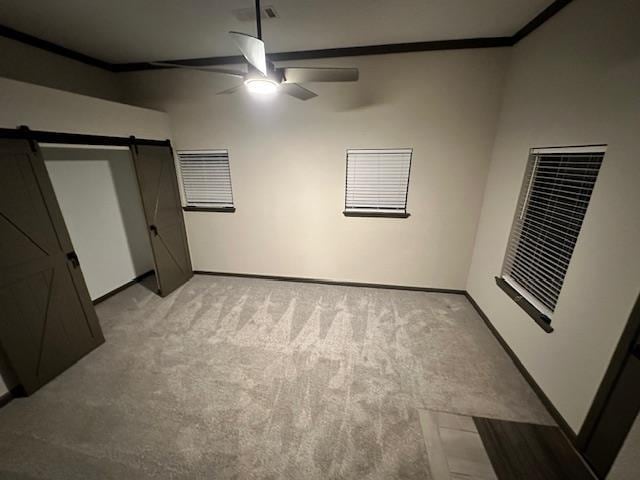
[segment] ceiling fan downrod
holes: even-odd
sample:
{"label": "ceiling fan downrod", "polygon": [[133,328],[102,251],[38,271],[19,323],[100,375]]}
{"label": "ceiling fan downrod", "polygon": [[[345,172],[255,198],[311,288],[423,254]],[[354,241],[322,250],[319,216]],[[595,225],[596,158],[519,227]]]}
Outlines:
{"label": "ceiling fan downrod", "polygon": [[219,94],[231,94],[246,86],[249,91],[262,94],[280,92],[294,97],[300,100],[308,100],[318,95],[302,86],[298,83],[315,82],[354,82],[358,80],[359,73],[357,68],[334,67],[296,67],[292,66],[282,67],[275,67],[267,58],[262,37],[261,13],[260,0],[255,0],[255,6],[257,37],[241,32],[230,31],[229,33],[248,64],[235,68],[219,68],[213,65],[193,66],[172,62],[152,62],[153,66],[198,70],[213,73],[229,75],[241,79],[243,83],[219,92]]}
{"label": "ceiling fan downrod", "polygon": [[261,40],[262,40],[262,36],[261,17],[260,0],[255,0],[256,17],[257,33],[257,38]]}

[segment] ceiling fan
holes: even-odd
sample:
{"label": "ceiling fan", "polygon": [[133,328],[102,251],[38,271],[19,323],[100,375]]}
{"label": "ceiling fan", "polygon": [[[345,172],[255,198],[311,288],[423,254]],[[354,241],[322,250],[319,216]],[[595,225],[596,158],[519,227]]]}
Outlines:
{"label": "ceiling fan", "polygon": [[303,87],[298,83],[313,82],[350,82],[358,80],[359,72],[357,68],[295,67],[276,67],[266,58],[264,42],[262,40],[262,34],[260,0],[255,0],[257,32],[257,37],[238,32],[229,32],[232,38],[248,63],[241,68],[231,69],[202,66],[196,67],[178,63],[164,62],[151,62],[153,66],[189,69],[228,75],[240,78],[244,82],[221,92],[217,94],[231,94],[246,86],[249,91],[254,93],[267,94],[275,93],[279,91],[301,100],[308,100],[318,95]]}

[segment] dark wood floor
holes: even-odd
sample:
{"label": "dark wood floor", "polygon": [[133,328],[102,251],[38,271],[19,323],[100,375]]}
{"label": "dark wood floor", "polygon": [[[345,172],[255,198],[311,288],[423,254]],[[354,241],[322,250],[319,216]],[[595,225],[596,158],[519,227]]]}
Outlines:
{"label": "dark wood floor", "polygon": [[591,473],[567,439],[557,427],[514,422],[474,417],[475,424],[488,454],[496,474],[500,480],[594,480],[595,478]]}

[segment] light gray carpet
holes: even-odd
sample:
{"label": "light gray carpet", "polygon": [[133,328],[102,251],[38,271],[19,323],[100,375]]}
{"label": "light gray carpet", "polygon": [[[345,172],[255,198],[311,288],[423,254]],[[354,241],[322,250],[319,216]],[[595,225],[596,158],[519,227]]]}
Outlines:
{"label": "light gray carpet", "polygon": [[361,479],[430,478],[417,408],[540,423],[552,422],[537,399],[466,299],[457,295],[331,286],[197,275],[184,287],[162,300],[138,284],[97,306],[107,343],[28,399],[15,400],[0,411],[0,477],[12,479],[142,479],[149,478],[210,479]]}

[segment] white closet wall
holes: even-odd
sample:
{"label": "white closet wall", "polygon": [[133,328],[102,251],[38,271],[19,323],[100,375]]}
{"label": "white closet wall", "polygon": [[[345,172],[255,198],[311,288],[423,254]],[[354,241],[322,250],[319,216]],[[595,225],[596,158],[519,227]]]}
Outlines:
{"label": "white closet wall", "polygon": [[131,158],[128,150],[103,148],[53,147],[44,146],[42,150],[46,165],[68,229],[82,268],[91,298],[95,299],[123,285],[154,267],[138,188]]}

